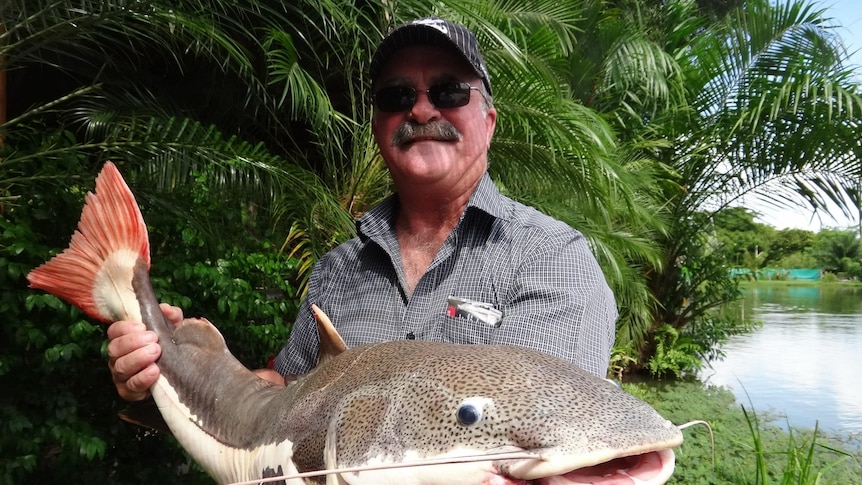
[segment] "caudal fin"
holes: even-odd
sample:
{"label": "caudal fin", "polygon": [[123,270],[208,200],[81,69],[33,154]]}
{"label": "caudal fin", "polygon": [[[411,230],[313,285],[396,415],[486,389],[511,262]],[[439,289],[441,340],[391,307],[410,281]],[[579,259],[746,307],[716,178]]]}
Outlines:
{"label": "caudal fin", "polygon": [[140,311],[131,286],[132,275],[135,264],[144,264],[148,270],[150,263],[148,236],[144,221],[133,195],[114,164],[108,161],[96,179],[96,190],[86,195],[82,215],[69,247],[46,263],[30,272],[27,277],[31,287],[42,289],[77,306],[92,317],[107,322],[125,319],[140,319]]}

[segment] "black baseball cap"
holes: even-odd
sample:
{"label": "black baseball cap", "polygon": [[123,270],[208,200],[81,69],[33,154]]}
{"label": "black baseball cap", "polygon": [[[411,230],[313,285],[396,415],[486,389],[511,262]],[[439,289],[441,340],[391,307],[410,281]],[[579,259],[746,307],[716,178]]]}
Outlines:
{"label": "black baseball cap", "polygon": [[477,40],[470,30],[463,26],[435,17],[429,17],[412,21],[398,26],[385,37],[378,47],[372,58],[369,70],[371,81],[375,81],[383,67],[393,54],[402,48],[413,45],[430,45],[451,48],[460,55],[470,64],[483,83],[489,96],[492,95],[489,72],[479,49]]}

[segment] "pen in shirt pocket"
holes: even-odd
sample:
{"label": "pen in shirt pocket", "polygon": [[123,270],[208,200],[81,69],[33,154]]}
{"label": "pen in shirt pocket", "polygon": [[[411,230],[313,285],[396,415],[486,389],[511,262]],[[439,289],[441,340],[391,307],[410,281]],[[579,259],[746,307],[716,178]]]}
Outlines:
{"label": "pen in shirt pocket", "polygon": [[502,322],[502,312],[494,307],[492,304],[458,297],[450,296],[448,300],[447,314],[451,317],[460,317],[467,318],[472,317],[490,326],[499,327]]}

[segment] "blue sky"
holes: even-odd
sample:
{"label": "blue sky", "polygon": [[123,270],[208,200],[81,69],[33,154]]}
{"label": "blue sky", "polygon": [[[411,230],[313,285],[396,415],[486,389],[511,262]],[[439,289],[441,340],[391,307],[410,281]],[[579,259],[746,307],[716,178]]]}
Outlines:
{"label": "blue sky", "polygon": [[854,53],[853,58],[855,64],[862,65],[862,31],[862,3],[858,0],[826,0],[821,3],[813,4],[826,8],[827,17],[833,18],[834,22],[842,27],[837,29],[837,33],[842,37],[850,52]]}
{"label": "blue sky", "polygon": [[[832,18],[836,26],[835,33],[840,36],[847,50],[851,55],[851,63],[856,66],[857,77],[862,83],[862,0],[822,0],[811,2],[817,8],[826,8],[826,17]],[[760,221],[780,229],[787,228],[796,228],[807,229],[815,232],[822,228],[843,228],[856,225],[859,221],[852,219],[848,219],[842,216],[835,210],[835,218],[823,214],[818,217],[813,217],[811,211],[801,208],[793,210],[778,210],[761,204],[749,199],[749,207],[761,213]]]}

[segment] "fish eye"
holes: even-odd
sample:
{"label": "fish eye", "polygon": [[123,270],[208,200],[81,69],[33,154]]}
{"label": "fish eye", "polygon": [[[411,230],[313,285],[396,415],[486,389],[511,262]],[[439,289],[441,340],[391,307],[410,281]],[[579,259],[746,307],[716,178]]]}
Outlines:
{"label": "fish eye", "polygon": [[483,415],[482,409],[474,404],[469,402],[465,402],[457,409],[457,419],[460,424],[468,427],[476,424],[482,419]]}

